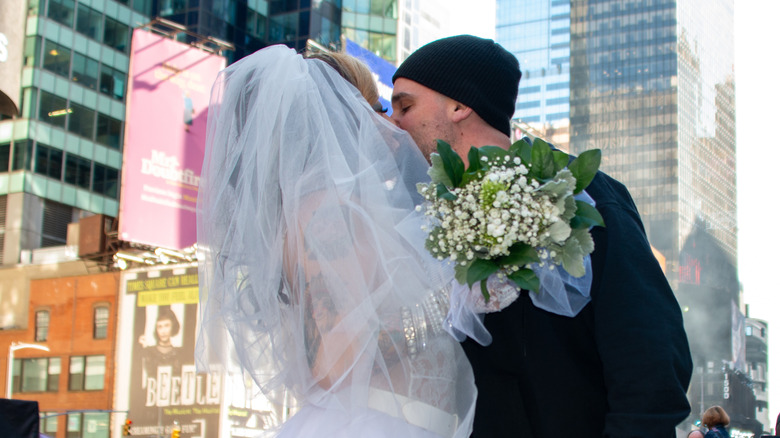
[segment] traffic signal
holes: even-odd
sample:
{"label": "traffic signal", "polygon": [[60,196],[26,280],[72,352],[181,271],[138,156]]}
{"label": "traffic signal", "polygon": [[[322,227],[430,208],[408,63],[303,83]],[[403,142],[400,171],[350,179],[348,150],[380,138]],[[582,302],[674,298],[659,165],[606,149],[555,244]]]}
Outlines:
{"label": "traffic signal", "polygon": [[132,424],[132,421],[128,419],[126,419],[124,424],[123,426],[122,435],[125,436],[131,436],[131,433],[130,429]]}

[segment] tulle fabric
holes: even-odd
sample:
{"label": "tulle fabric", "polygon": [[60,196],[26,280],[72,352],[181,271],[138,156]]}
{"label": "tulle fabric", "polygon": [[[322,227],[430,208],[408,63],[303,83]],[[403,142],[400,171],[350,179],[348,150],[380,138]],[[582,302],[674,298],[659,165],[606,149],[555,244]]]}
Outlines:
{"label": "tulle fabric", "polygon": [[[452,280],[451,270],[428,256],[422,240],[403,234],[418,231],[424,217],[413,210],[417,199],[415,184],[426,179],[427,163],[409,136],[374,112],[358,91],[319,60],[306,60],[285,46],[270,46],[223,70],[214,86],[209,111],[207,146],[198,199],[198,246],[200,253],[201,316],[196,356],[200,370],[225,370],[232,353],[270,402],[301,410],[275,432],[283,436],[350,436],[349,431],[369,423],[369,437],[469,436],[476,397],[472,371],[458,343],[434,319],[431,305]],[[418,336],[413,351],[409,347],[409,314],[413,314]],[[439,418],[435,425],[421,417]]]}

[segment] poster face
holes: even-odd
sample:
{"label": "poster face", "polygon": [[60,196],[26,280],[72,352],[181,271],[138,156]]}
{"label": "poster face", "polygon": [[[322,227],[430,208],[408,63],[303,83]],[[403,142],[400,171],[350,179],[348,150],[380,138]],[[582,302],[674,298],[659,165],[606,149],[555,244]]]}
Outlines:
{"label": "poster face", "polygon": [[196,243],[196,221],[195,211],[199,181],[205,148],[207,110],[211,88],[219,71],[225,67],[225,59],[191,46],[137,28],[133,33],[122,176],[122,188],[120,201],[119,230],[121,240],[135,242],[172,249],[183,249]]}
{"label": "poster face", "polygon": [[218,373],[196,373],[194,357],[198,306],[198,277],[196,268],[183,268],[176,270],[166,270],[143,272],[125,279],[125,303],[132,303],[132,332],[129,389],[128,418],[132,420],[132,436],[150,438],[160,436],[169,437],[176,424],[181,428],[181,437],[218,437],[222,378]]}

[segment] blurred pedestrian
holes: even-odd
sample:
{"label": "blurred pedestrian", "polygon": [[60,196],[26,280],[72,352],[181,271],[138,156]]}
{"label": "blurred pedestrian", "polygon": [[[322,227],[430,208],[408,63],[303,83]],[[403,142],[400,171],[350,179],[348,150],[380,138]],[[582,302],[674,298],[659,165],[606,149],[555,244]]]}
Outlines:
{"label": "blurred pedestrian", "polygon": [[705,438],[729,438],[730,434],[726,428],[730,423],[730,419],[728,415],[721,406],[712,406],[706,410],[702,416],[702,424],[710,429],[705,436]]}

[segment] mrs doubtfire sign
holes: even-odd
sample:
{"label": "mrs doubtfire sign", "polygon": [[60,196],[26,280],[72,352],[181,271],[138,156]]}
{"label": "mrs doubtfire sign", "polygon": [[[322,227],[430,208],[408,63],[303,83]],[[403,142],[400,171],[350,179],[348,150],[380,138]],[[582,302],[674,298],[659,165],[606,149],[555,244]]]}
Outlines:
{"label": "mrs doubtfire sign", "polygon": [[225,67],[225,58],[139,28],[133,31],[122,175],[122,188],[120,201],[119,228],[121,240],[174,249],[186,248],[196,242],[196,201],[205,146],[207,109],[211,87],[219,71]]}

